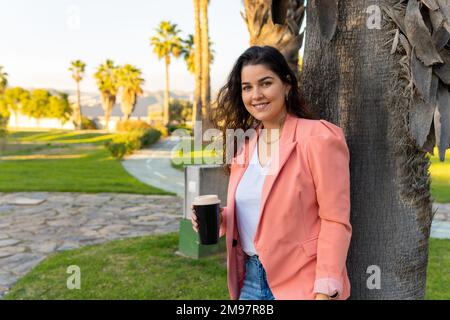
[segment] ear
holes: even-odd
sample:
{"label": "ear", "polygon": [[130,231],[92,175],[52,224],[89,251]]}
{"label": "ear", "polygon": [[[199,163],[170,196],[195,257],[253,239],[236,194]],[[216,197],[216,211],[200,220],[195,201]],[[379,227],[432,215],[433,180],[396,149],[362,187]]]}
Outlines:
{"label": "ear", "polygon": [[285,87],[285,94],[288,95],[291,89],[291,85],[290,84],[286,84]]}

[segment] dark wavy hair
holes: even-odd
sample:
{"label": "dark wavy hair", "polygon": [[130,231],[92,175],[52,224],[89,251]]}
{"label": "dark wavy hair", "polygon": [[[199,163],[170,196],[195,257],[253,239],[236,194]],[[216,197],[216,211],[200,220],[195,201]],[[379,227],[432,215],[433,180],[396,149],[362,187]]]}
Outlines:
{"label": "dark wavy hair", "polygon": [[[288,64],[281,52],[275,48],[270,46],[252,46],[242,53],[235,63],[229,76],[227,82],[219,91],[212,118],[214,126],[222,132],[225,147],[229,142],[226,141],[226,129],[242,129],[245,131],[250,128],[254,128],[261,122],[252,116],[245,107],[242,97],[241,72],[244,66],[251,65],[264,65],[273,72],[285,83],[291,85],[286,102],[286,110],[289,114],[299,118],[312,119],[317,119],[316,115],[307,107],[301,94],[298,86],[298,82],[295,74]],[[225,164],[225,170],[228,175],[230,172],[230,165]],[[234,148],[234,140],[233,142],[233,156],[237,154],[238,147]],[[226,153],[224,148],[224,161],[226,157]]]}

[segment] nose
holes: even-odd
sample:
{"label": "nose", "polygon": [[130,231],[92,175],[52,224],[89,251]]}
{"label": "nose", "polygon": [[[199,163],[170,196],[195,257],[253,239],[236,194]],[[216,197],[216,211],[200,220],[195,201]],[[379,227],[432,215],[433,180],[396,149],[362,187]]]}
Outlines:
{"label": "nose", "polygon": [[256,100],[261,100],[259,99],[263,98],[262,90],[258,87],[260,86],[255,86],[252,93],[252,99],[258,101]]}

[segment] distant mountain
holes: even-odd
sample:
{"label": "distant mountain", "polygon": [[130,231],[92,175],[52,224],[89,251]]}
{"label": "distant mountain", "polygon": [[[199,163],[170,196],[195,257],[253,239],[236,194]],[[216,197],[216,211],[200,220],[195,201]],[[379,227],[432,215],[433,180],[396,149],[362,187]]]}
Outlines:
{"label": "distant mountain", "polygon": [[[146,91],[142,96],[138,97],[136,106],[131,116],[140,117],[148,117],[149,112],[162,112],[164,95],[164,90],[150,92]],[[81,110],[83,115],[92,118],[105,116],[101,103],[99,92],[81,92]],[[193,101],[193,93],[189,92],[175,90],[170,92],[171,99],[179,99]],[[76,101],[76,90],[56,90],[49,88],[43,88],[52,92],[63,92],[68,94],[70,103]],[[111,115],[113,117],[120,117],[123,115],[120,109],[120,96],[117,97],[117,102],[114,106]],[[31,90],[35,88],[27,88],[27,90]]]}
{"label": "distant mountain", "polygon": [[[158,91],[156,92],[144,92],[144,95],[138,98],[135,109],[132,114],[132,116],[141,117],[147,117],[150,112],[162,112],[164,92],[162,91]],[[105,116],[101,103],[99,94],[83,93],[81,96],[81,104],[82,114],[90,118]],[[170,93],[171,99],[175,99],[192,100],[192,93],[179,91],[174,91]],[[112,111],[111,116],[116,117],[120,117],[123,115],[120,109],[120,97],[118,97],[117,102],[114,106]],[[70,101],[75,101],[76,97],[76,92],[68,92]]]}

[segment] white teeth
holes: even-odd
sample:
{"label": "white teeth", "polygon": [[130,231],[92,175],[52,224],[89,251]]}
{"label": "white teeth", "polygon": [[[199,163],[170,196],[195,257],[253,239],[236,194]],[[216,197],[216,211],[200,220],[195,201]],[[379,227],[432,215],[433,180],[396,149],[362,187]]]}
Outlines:
{"label": "white teeth", "polygon": [[263,109],[269,104],[267,103],[263,104],[260,104],[254,105],[254,108],[259,109]]}

